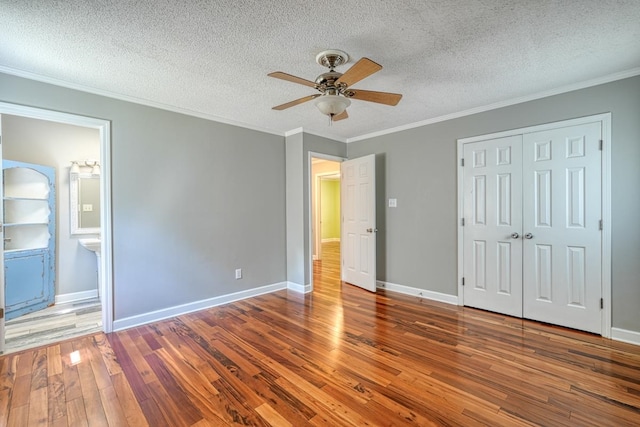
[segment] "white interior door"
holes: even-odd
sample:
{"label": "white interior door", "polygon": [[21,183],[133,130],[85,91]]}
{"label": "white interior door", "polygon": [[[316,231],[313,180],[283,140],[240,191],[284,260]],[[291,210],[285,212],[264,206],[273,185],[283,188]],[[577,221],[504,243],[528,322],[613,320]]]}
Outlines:
{"label": "white interior door", "polygon": [[602,122],[575,125],[468,143],[463,145],[463,157],[466,163],[463,172],[463,276],[465,280],[463,294],[465,305],[602,334],[601,300],[602,296],[602,234],[600,223],[602,216],[602,153],[599,148],[602,137]]}
{"label": "white interior door", "polygon": [[[0,241],[3,243],[0,246],[0,354],[4,353],[5,343],[5,291],[4,268],[4,203],[0,203]],[[2,117],[0,114],[0,165],[2,162]],[[4,200],[3,187],[3,174],[0,172],[0,201]]]}
{"label": "white interior door", "polygon": [[597,122],[533,133],[524,135],[523,147],[524,223],[524,298],[523,313],[524,317],[601,334],[600,300],[602,296],[601,270],[602,264],[600,221],[602,217],[601,152],[599,148],[601,137],[601,124]]}
{"label": "white interior door", "polygon": [[521,135],[465,144],[464,149],[465,168],[464,183],[464,276],[465,280],[464,295],[465,305],[503,313],[518,317],[522,317],[522,243],[520,236],[522,232],[521,169],[522,156],[521,152],[522,142]]}
{"label": "white interior door", "polygon": [[341,196],[342,216],[341,239],[342,280],[370,291],[376,292],[376,230],[375,189],[375,154],[364,157],[346,161],[341,164]]}

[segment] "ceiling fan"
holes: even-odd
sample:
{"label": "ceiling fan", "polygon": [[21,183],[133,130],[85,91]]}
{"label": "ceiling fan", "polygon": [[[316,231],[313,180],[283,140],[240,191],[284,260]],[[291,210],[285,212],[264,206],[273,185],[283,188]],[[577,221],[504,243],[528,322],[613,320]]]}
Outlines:
{"label": "ceiling fan", "polygon": [[401,98],[401,94],[363,90],[351,88],[352,85],[382,69],[382,66],[367,58],[363,57],[344,73],[336,72],[335,68],[348,62],[349,58],[346,52],[331,49],[320,52],[316,57],[316,63],[328,67],[329,71],[321,74],[313,81],[308,80],[282,72],[275,72],[268,74],[268,76],[312,87],[321,93],[311,95],[283,104],[273,107],[274,110],[283,110],[314,99],[316,107],[324,114],[329,116],[331,122],[349,118],[346,109],[351,103],[350,98],[393,106],[397,105]]}

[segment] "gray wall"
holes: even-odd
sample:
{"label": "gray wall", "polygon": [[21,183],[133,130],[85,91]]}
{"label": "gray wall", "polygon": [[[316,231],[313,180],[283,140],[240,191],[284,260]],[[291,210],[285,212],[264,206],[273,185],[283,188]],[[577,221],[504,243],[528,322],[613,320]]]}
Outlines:
{"label": "gray wall", "polygon": [[[612,299],[613,327],[640,332],[640,223],[637,219],[640,207],[640,76],[610,83],[490,111],[348,144],[348,157],[354,158],[373,153],[377,153],[378,183],[378,278],[384,281],[453,295],[457,295],[457,206],[456,159],[457,139],[608,112],[612,112]],[[398,208],[387,208],[384,201],[390,197],[398,199]]]}
{"label": "gray wall", "polygon": [[287,198],[286,202],[287,220],[287,280],[300,286],[308,285],[312,274],[309,262],[311,255],[310,246],[310,228],[309,161],[309,153],[312,152],[346,158],[346,144],[325,138],[309,134],[299,133],[286,137],[287,177]]}
{"label": "gray wall", "polygon": [[[283,137],[214,122],[6,75],[0,73],[0,101],[111,120],[112,178],[114,319],[118,320],[144,313],[285,281],[285,150]],[[243,268],[243,279],[234,280],[235,268]]]}
{"label": "gray wall", "polygon": [[305,285],[304,279],[305,275],[304,267],[305,263],[304,257],[303,216],[302,208],[303,204],[303,182],[302,178],[303,170],[303,133],[299,133],[286,137],[285,143],[286,151],[286,242],[287,264],[287,280],[293,284],[301,286]]}
{"label": "gray wall", "polygon": [[79,235],[70,236],[70,202],[69,171],[72,160],[100,159],[100,140],[98,130],[65,124],[8,115],[2,115],[2,155],[4,159],[14,160],[54,167],[56,171],[56,247],[55,292],[56,296],[70,294],[97,289],[98,281],[96,257],[93,253],[81,247],[78,242]]}

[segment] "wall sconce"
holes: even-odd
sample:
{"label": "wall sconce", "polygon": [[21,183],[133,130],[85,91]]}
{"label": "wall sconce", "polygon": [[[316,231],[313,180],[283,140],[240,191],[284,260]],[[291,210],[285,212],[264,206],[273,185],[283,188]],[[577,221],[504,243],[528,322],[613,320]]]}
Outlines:
{"label": "wall sconce", "polygon": [[70,168],[70,173],[79,173],[80,171],[80,169],[77,161],[72,161],[72,164]]}
{"label": "wall sconce", "polygon": [[70,168],[70,173],[81,173],[80,164],[82,167],[91,168],[91,174],[96,175],[101,175],[101,168],[99,162],[96,160],[88,159],[81,161],[71,161],[72,164]]}

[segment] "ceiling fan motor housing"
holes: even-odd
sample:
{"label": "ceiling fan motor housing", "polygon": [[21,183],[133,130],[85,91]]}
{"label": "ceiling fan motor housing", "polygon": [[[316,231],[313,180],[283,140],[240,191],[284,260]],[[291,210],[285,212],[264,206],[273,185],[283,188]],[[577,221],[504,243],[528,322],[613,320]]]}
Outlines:
{"label": "ceiling fan motor housing", "polygon": [[336,82],[343,74],[335,71],[330,71],[319,75],[314,82],[318,85],[318,89],[320,92],[332,95],[336,95],[340,92],[340,88],[336,84]]}

